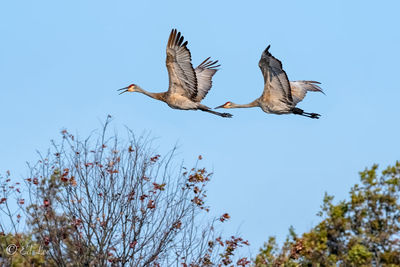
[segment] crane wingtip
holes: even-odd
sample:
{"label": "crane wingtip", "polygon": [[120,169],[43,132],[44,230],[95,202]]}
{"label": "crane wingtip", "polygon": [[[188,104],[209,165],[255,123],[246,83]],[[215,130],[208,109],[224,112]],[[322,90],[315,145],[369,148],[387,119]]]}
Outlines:
{"label": "crane wingtip", "polygon": [[266,49],[264,50],[263,55],[269,55],[270,53],[269,54],[269,50],[271,46],[272,45],[268,45]]}

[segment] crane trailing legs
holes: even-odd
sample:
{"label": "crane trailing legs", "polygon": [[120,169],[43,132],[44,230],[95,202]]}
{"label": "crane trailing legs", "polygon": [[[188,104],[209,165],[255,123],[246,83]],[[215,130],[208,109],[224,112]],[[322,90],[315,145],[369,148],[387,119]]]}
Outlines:
{"label": "crane trailing legs", "polygon": [[303,116],[315,119],[319,119],[320,115],[321,114],[313,113],[304,112],[302,109],[294,107],[292,110],[293,115],[294,114]]}

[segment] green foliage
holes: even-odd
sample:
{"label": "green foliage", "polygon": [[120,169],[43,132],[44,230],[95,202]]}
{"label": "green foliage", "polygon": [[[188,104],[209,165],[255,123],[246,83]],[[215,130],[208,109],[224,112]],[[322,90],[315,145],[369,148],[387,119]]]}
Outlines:
{"label": "green foliage", "polygon": [[333,204],[333,196],[325,194],[319,215],[323,220],[307,233],[297,236],[291,227],[288,239],[280,249],[277,245],[274,238],[269,238],[269,240],[260,251],[255,260],[255,266],[383,266],[400,266],[400,205],[399,201],[400,193],[400,161],[393,166],[388,166],[379,176],[377,164],[370,168],[360,172],[360,184],[356,184],[350,191],[348,200]]}
{"label": "green foliage", "polygon": [[14,235],[10,234],[5,235],[1,233],[0,238],[0,266],[10,266],[14,267],[21,266],[40,266],[45,263],[45,258],[44,254],[46,253],[41,245],[36,242],[34,242],[30,236],[19,234]]}
{"label": "green foliage", "polygon": [[264,243],[264,247],[261,249],[260,250],[260,254],[258,255],[257,256],[255,260],[256,265],[261,267],[268,266],[268,263],[273,262],[275,258],[275,254],[277,253],[277,245],[275,237],[269,237],[269,238],[268,242]]}
{"label": "green foliage", "polygon": [[352,246],[348,253],[348,262],[352,263],[354,265],[358,265],[358,266],[362,265],[366,265],[371,263],[372,255],[372,253],[364,246],[360,244],[354,244],[356,245]]}

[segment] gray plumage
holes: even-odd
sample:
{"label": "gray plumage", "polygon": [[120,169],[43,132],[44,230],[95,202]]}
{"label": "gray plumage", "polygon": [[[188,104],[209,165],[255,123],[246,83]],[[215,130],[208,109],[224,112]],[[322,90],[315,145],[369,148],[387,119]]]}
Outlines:
{"label": "gray plumage", "polygon": [[317,119],[321,116],[316,113],[312,113],[304,112],[303,110],[296,107],[297,103],[303,100],[308,90],[309,91],[317,91],[322,92],[322,89],[318,86],[319,82],[313,81],[296,81],[290,82],[285,71],[283,69],[281,61],[271,55],[269,51],[270,45],[263,52],[259,61],[259,66],[264,78],[264,87],[262,95],[259,98],[248,104],[241,105],[230,102],[227,102],[223,105],[216,107],[219,108],[241,108],[260,107],[265,113],[282,114],[289,114],[291,113]]}
{"label": "gray plumage", "polygon": [[167,43],[166,54],[166,65],[169,76],[169,86],[168,91],[160,93],[155,93],[149,92],[134,84],[118,90],[125,90],[120,93],[131,92],[139,92],[153,98],[164,102],[173,109],[190,110],[199,110],[211,113],[223,117],[233,117],[228,113],[220,113],[212,110],[208,107],[200,103],[205,97],[212,85],[212,77],[217,71],[220,65],[216,65],[218,61],[211,61],[209,57],[201,63],[195,70],[191,62],[191,54],[187,46],[187,41],[184,42],[184,37],[176,29],[172,29]]}

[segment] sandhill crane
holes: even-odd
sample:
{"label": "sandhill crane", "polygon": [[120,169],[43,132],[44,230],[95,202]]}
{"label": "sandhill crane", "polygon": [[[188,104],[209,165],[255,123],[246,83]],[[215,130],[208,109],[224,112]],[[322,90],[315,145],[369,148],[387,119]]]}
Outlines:
{"label": "sandhill crane", "polygon": [[173,109],[190,110],[199,110],[211,113],[223,117],[233,117],[228,113],[222,113],[214,111],[199,102],[205,97],[212,86],[212,77],[217,71],[220,65],[216,65],[218,61],[211,61],[209,57],[202,62],[195,70],[191,63],[191,54],[187,47],[188,41],[183,42],[184,38],[176,29],[173,29],[170,34],[167,45],[166,51],[167,55],[166,60],[166,64],[169,76],[169,88],[167,92],[158,93],[154,93],[146,91],[136,84],[131,84],[125,88],[119,89],[120,94],[127,92],[137,92],[142,93],[150,97],[164,102]]}
{"label": "sandhill crane", "polygon": [[319,118],[321,114],[304,112],[302,109],[295,107],[300,101],[302,101],[308,91],[317,91],[323,93],[322,89],[318,86],[319,82],[313,81],[297,81],[289,82],[289,81],[285,72],[282,68],[282,63],[269,53],[270,44],[264,51],[259,62],[259,66],[264,77],[264,90],[262,96],[250,103],[242,105],[229,102],[215,108],[243,108],[260,107],[265,113],[282,114],[289,114],[291,113],[304,116],[315,119]]}

